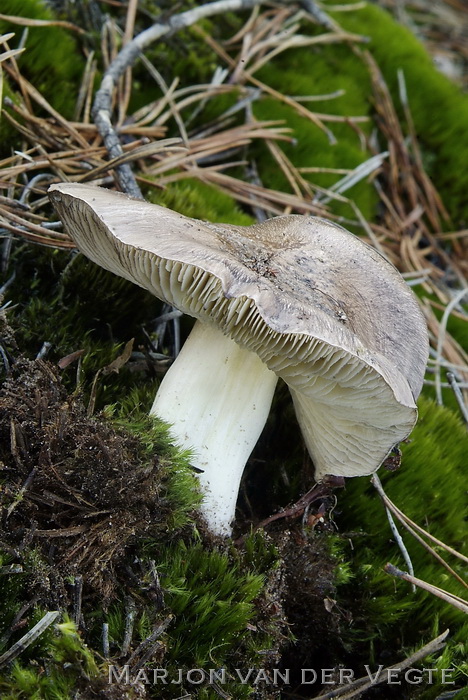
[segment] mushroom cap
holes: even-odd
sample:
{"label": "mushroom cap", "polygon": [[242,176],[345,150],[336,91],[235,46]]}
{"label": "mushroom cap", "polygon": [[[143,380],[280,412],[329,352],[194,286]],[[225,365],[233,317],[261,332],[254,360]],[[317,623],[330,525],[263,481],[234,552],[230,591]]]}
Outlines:
{"label": "mushroom cap", "polygon": [[428,354],[427,328],[415,297],[397,270],[380,253],[340,226],[320,218],[299,215],[281,216],[248,227],[202,222],[152,204],[94,186],[79,184],[59,184],[50,187],[50,199],[80,251],[99,265],[143,287],[189,315],[219,327],[239,345],[254,352],[289,385],[302,431],[315,465],[317,479],[327,474],[351,476],[373,473],[394,446],[409,434],[417,418],[415,399],[421,391]]}

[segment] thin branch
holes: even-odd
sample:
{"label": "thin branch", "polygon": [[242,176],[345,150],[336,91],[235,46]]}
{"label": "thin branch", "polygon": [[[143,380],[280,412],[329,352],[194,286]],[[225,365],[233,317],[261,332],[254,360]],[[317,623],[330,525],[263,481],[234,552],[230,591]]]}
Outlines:
{"label": "thin branch", "polygon": [[320,7],[312,0],[300,0],[300,4],[306,11],[319,25],[323,26],[328,29],[333,30],[337,30],[341,29],[337,23]]}
{"label": "thin branch", "polygon": [[393,513],[400,519],[405,521],[411,525],[411,527],[429,539],[435,544],[441,547],[456,557],[468,564],[468,558],[442,541],[435,537],[413,521],[404,513],[390,500],[386,494],[383,494],[384,501]]}
{"label": "thin branch", "polygon": [[[210,3],[171,17],[166,22],[156,23],[136,36],[132,41],[128,42],[112,62],[105,73],[100,87],[96,94],[93,109],[93,119],[102,137],[111,158],[117,158],[122,155],[122,149],[119,138],[112,124],[111,115],[113,94],[119,79],[127,69],[131,67],[146,47],[164,36],[169,36],[182,29],[188,27],[202,19],[224,12],[248,9],[260,4],[265,0],[220,0]],[[131,168],[128,164],[122,164],[116,170],[121,187],[128,194],[141,199],[142,195]]]}
{"label": "thin branch", "polygon": [[[391,517],[389,512],[393,511],[401,524],[442,566],[447,569],[454,578],[465,587],[468,588],[468,584],[461,577],[415,530],[400,514],[398,510],[390,500],[383,489],[383,488],[377,476],[377,483],[374,478],[377,475],[373,475],[372,482],[381,497],[387,512],[387,516]],[[413,568],[410,562],[404,557],[411,574],[414,574]],[[413,592],[415,589],[413,583]]]}
{"label": "thin branch", "polygon": [[438,339],[437,344],[437,350],[436,373],[435,377],[436,383],[436,395],[437,401],[441,406],[443,402],[442,400],[441,381],[439,368],[441,363],[440,361],[442,356],[447,327],[448,319],[452,311],[461,301],[464,296],[468,295],[468,287],[459,291],[453,298],[447,306],[440,322]]}
{"label": "thin branch", "polygon": [[[468,409],[464,402],[463,395],[460,389],[460,385],[459,385],[453,372],[447,371],[446,375],[449,385],[452,389],[454,393],[461,412],[465,422],[468,424]],[[462,386],[466,386],[463,383]]]}
{"label": "thin branch", "polygon": [[[385,493],[379,478],[376,473],[372,477],[371,482],[377,490],[382,499],[392,532],[396,542],[402,554],[411,575],[414,575],[414,568],[408,551],[393,519],[391,512],[386,504],[384,499]],[[412,588],[413,592],[417,591],[415,586],[413,583]]]}

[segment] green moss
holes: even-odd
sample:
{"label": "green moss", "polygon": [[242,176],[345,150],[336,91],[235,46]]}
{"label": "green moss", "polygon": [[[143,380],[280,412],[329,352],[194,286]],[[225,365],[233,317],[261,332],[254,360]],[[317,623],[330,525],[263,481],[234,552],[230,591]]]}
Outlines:
{"label": "green moss", "polygon": [[[408,29],[399,24],[385,11],[370,3],[362,10],[334,14],[335,18],[346,30],[362,34],[370,38],[370,43],[367,47],[375,58],[391,91],[395,105],[399,105],[397,70],[402,69],[404,73],[410,107],[419,141],[422,146],[428,171],[453,219],[453,225],[462,227],[468,220],[468,207],[466,196],[468,185],[468,175],[465,163],[468,146],[468,134],[466,128],[468,121],[468,97],[457,87],[436,70],[427,51]],[[399,114],[404,124],[404,118],[400,107]]]}
{"label": "green moss", "polygon": [[[313,112],[329,113],[344,117],[349,116],[369,117],[371,109],[368,99],[369,89],[369,79],[364,67],[346,46],[322,47],[317,51],[290,50],[275,59],[259,72],[259,78],[282,93],[287,85],[287,94],[295,96],[324,95],[340,90],[345,91],[341,97],[304,104]],[[326,126],[336,138],[336,144],[331,145],[328,136],[315,124],[306,117],[298,114],[293,108],[268,97],[254,103],[254,114],[259,119],[281,119],[292,131],[292,143],[280,145],[295,167],[344,168],[352,169],[369,158],[372,154],[362,147],[359,136],[348,124],[327,122]],[[277,189],[291,189],[278,165],[268,153],[265,145],[255,146],[263,185]],[[344,194],[353,199],[366,218],[373,220],[376,215],[377,198],[371,185],[363,181]],[[324,188],[331,187],[341,176],[325,173],[304,174],[305,179]],[[329,205],[333,212],[348,218],[356,218],[352,208],[348,205],[333,201]],[[370,122],[358,124],[364,135],[369,134]]]}
{"label": "green moss", "polygon": [[[153,319],[160,314],[161,304],[154,296],[133,284],[104,270],[80,255],[72,255],[54,250],[17,244],[11,261],[16,269],[16,282],[9,288],[6,298],[15,302],[8,319],[16,331],[16,338],[20,351],[33,359],[46,341],[51,345],[47,358],[55,363],[69,354],[80,350],[84,351],[81,361],[80,388],[88,398],[95,375],[121,354],[123,347],[131,338],[135,338],[134,349],[147,343],[143,330],[146,325],[151,333]],[[97,411],[106,404],[124,400],[133,388],[140,389],[142,400],[146,401],[149,410],[151,397],[156,391],[155,378],[142,371],[133,374],[125,365],[119,372],[99,376],[97,384],[96,407]],[[77,388],[76,361],[63,371],[63,379],[71,392]]]}
{"label": "green moss", "polygon": [[[278,554],[272,545],[265,542],[264,534],[259,533],[250,537],[249,553],[230,548],[209,548],[196,538],[189,541],[179,540],[170,545],[149,541],[143,544],[140,555],[143,561],[152,560],[157,563],[157,570],[164,593],[165,610],[158,617],[170,614],[173,618],[164,636],[165,655],[161,665],[168,673],[168,678],[177,678],[179,668],[184,674],[190,669],[229,669],[223,689],[238,699],[251,697],[252,689],[249,685],[243,686],[237,682],[228,680],[230,671],[241,664],[243,668],[264,666],[264,654],[279,640],[279,627],[274,632],[274,624],[263,618],[259,610],[261,597],[265,595],[265,582],[278,563]],[[125,628],[125,610],[121,604],[116,604],[105,618],[109,625],[110,640],[118,646],[123,637]],[[154,610],[149,609],[139,615],[136,624],[138,638],[144,640],[154,626]],[[159,685],[149,689],[150,697],[169,698],[173,689]],[[213,698],[217,696],[208,688],[200,687],[197,691],[197,698]]]}
{"label": "green moss", "polygon": [[115,406],[107,405],[104,416],[111,419],[116,427],[122,429],[138,438],[142,460],[150,461],[156,454],[165,475],[166,502],[170,505],[166,527],[168,533],[177,532],[188,526],[194,526],[193,515],[194,509],[198,507],[201,501],[201,496],[196,479],[190,465],[190,452],[181,450],[174,446],[170,433],[170,426],[157,418],[147,415],[146,406],[142,403],[138,391],[133,391],[121,405]]}
{"label": "green moss", "polygon": [[351,563],[348,559],[348,555],[346,551],[346,547],[342,538],[338,535],[330,535],[328,538],[328,544],[330,552],[330,556],[335,559],[336,564],[335,573],[335,584],[337,588],[351,582],[355,575]]}
{"label": "green moss", "polygon": [[214,186],[207,184],[195,179],[187,179],[177,183],[170,184],[163,190],[148,190],[147,199],[153,203],[168,207],[185,215],[207,221],[240,225],[248,225],[253,223],[252,217],[243,212],[234,199]]}
{"label": "green moss", "polygon": [[[60,27],[29,27],[26,31],[23,27],[0,20],[0,33],[15,32],[16,38],[9,43],[12,48],[18,44],[21,36],[26,36],[25,51],[16,58],[20,71],[51,104],[66,117],[72,117],[84,64],[78,46],[72,33]],[[2,0],[2,14],[52,21],[55,17],[48,5],[40,0]]]}
{"label": "green moss", "polygon": [[[468,446],[468,436],[457,415],[425,398],[421,398],[419,404],[420,418],[408,442],[401,445],[403,455],[401,469],[394,473],[382,471],[381,479],[387,494],[404,513],[435,536],[461,552],[466,552],[466,475],[464,471]],[[357,511],[357,505],[366,503],[359,515],[362,533],[357,539],[356,560],[365,570],[367,582],[371,573],[379,583],[380,594],[386,591],[390,596],[394,590],[394,581],[380,570],[388,560],[399,566],[405,566],[397,547],[389,551],[388,546],[391,536],[384,509],[376,492],[365,479],[349,480],[340,505],[342,509],[341,527],[345,527]],[[459,584],[448,576],[447,572],[406,533],[404,538],[413,560],[417,576],[460,595]],[[459,620],[459,615],[454,608],[425,593],[418,593],[411,601],[411,625],[414,629],[417,619],[422,625],[427,624],[429,613],[439,612],[448,626],[452,620]],[[460,566],[456,561],[452,563],[456,571]],[[406,585],[399,582],[398,587],[406,589]]]}
{"label": "green moss", "polygon": [[[429,639],[435,634],[449,627],[453,635],[449,649],[450,663],[466,668],[464,664],[468,626],[462,613],[452,606],[418,588],[414,594],[407,582],[394,580],[382,570],[388,561],[404,570],[408,570],[389,528],[386,514],[377,493],[365,478],[349,481],[339,503],[337,521],[341,531],[354,542],[348,553],[355,577],[348,587],[340,588],[340,595],[347,597],[355,615],[350,635],[355,641],[368,642],[368,656],[375,660],[390,641],[398,636],[404,646],[420,646],[422,639]],[[419,401],[420,419],[408,442],[401,445],[403,456],[401,470],[392,473],[381,470],[381,479],[387,495],[406,515],[433,535],[462,553],[467,554],[466,527],[466,456],[468,452],[468,435],[457,415],[423,397]],[[398,526],[414,566],[415,576],[463,597],[464,591],[460,584],[402,528]],[[464,576],[461,562],[437,547],[436,551],[447,560],[459,575]],[[348,527],[352,532],[346,535]],[[349,601],[356,600],[356,606]]]}
{"label": "green moss", "polygon": [[254,572],[262,574],[266,571],[270,571],[280,566],[277,549],[273,542],[265,534],[263,530],[258,530],[247,535],[243,544],[243,557],[246,565]]}
{"label": "green moss", "polygon": [[[261,652],[273,647],[278,635],[262,621],[257,625],[260,604],[270,572],[279,572],[279,552],[261,532],[246,539],[244,553],[218,548],[199,533],[192,513],[200,499],[187,454],[171,448],[167,426],[145,417],[156,388],[157,379],[133,374],[125,366],[120,372],[98,379],[97,406],[113,424],[139,436],[142,463],[156,453],[166,476],[161,487],[168,513],[158,541],[146,537],[133,552],[133,561],[156,564],[166,596],[164,612],[144,596],[152,581],[146,572],[134,591],[139,607],[135,630],[135,644],[148,636],[158,615],[170,613],[175,616],[163,640],[170,667],[263,666]],[[96,372],[114,359],[131,336],[144,343],[141,328],[159,314],[159,304],[147,293],[76,256],[17,245],[14,261],[18,279],[8,292],[20,350],[33,357],[45,341],[53,343],[49,357],[53,361],[82,348],[82,389],[87,397]],[[349,481],[335,511],[344,538],[329,537],[341,610],[352,610],[354,620],[347,633],[347,646],[365,663],[379,660],[386,649],[411,649],[449,625],[454,637],[446,651],[432,662],[440,668],[456,664],[462,668],[466,630],[457,612],[419,590],[414,596],[405,582],[393,580],[381,571],[387,559],[404,568],[379,499],[366,480]],[[428,167],[456,221],[466,218],[466,173],[460,166],[466,143],[466,99],[434,70],[418,42],[377,8],[336,15],[349,30],[372,36],[371,49],[382,68],[397,102],[396,69],[404,67],[411,106]],[[456,416],[422,398],[421,419],[409,443],[403,446],[403,469],[396,474],[383,476],[385,488],[400,508],[454,547],[462,547],[465,532],[462,465],[467,451],[466,436]],[[365,65],[345,44],[284,53],[258,74],[271,86],[294,95],[322,94],[344,89],[344,97],[313,103],[311,109],[344,115],[372,115],[369,78]],[[68,698],[84,672],[92,677],[94,660],[78,637],[53,630],[0,680],[0,695],[7,698]],[[299,472],[302,459],[300,436],[289,430],[294,421],[290,404],[278,401],[255,455],[258,459],[247,476],[264,505],[250,499],[258,516],[262,508],[292,500],[312,477]],[[296,167],[352,168],[370,157],[354,130],[345,124],[328,124],[338,141],[333,147],[318,126],[269,97],[263,97],[253,106],[256,119],[282,119],[292,130],[293,142],[280,145]],[[229,197],[213,187],[194,180],[184,180],[150,194],[151,200],[200,219],[248,224],[253,220]],[[197,52],[197,36],[191,31],[154,50],[156,56],[165,56],[169,78],[179,72],[185,81],[198,82],[211,76],[215,62],[209,49]],[[117,654],[125,629],[125,607],[120,601],[107,613],[95,608],[86,612],[97,624],[87,638],[99,650],[102,621],[109,622],[111,649]],[[7,626],[24,602],[23,575],[0,576],[0,615]],[[418,576],[459,593],[459,588],[430,557],[405,535]],[[264,145],[256,142],[249,153],[256,156],[262,181],[268,187],[291,189]],[[66,110],[71,108],[77,88],[63,90],[74,97],[52,96],[56,84],[67,85],[46,67],[51,52],[42,57],[36,85]],[[364,182],[348,191],[366,217],[375,221],[377,200],[371,184]],[[233,100],[232,94],[209,102],[197,121],[220,114]],[[36,550],[26,555],[26,570],[40,571],[44,564]],[[303,176],[327,188],[338,176],[316,174]],[[466,327],[451,317],[448,327],[462,344]],[[225,687],[237,698],[251,696],[250,687]],[[75,391],[75,365],[63,373],[70,391]],[[349,217],[353,213],[348,206],[332,204],[333,211]],[[218,697],[212,689],[200,688],[198,699]],[[287,464],[290,487],[285,488],[279,468]],[[26,53],[21,65],[32,79],[37,64],[28,66]],[[66,32],[59,30],[64,44],[75,45]],[[22,13],[12,2],[3,12]],[[56,69],[71,70],[66,59]],[[261,484],[264,473],[270,473],[267,487]],[[33,658],[38,667],[27,666],[26,658]],[[205,28],[221,32],[215,22]],[[367,136],[372,124],[360,126]],[[143,91],[133,99],[146,101]],[[30,37],[39,36],[39,30],[30,30]]]}
{"label": "green moss", "polygon": [[[166,558],[170,578],[173,564],[183,566],[182,554],[177,561],[176,552],[184,546],[181,542],[172,543],[175,538],[180,538],[183,529],[195,531],[194,512],[200,500],[197,482],[189,464],[187,453],[181,453],[171,443],[166,425],[145,415],[138,401],[138,392],[134,392],[120,408],[107,406],[105,416],[119,432],[133,435],[126,444],[135,451],[132,462],[135,470],[146,473],[157,465],[157,481],[152,487],[159,504],[154,522],[135,521],[135,527],[144,526],[138,540],[139,555],[146,562],[149,555],[160,555],[160,547],[167,553]],[[92,647],[87,647],[70,622],[65,617],[63,623],[48,629],[37,642],[26,650],[12,668],[0,675],[0,697],[48,700],[68,700],[76,690],[83,686],[88,693],[105,686],[102,673],[97,667],[94,649],[100,649],[100,628]],[[51,563],[45,561],[43,552],[27,547],[22,553],[23,573],[0,574],[0,635],[9,629],[17,612],[31,596],[31,589],[47,596]],[[233,626],[247,613],[248,594],[256,593],[255,576],[240,573],[240,565],[231,567],[229,558],[219,555],[226,564],[224,570],[213,552],[213,561],[207,564],[207,571],[226,572],[226,580],[231,577],[232,590],[239,588],[239,610],[233,616]],[[142,608],[136,626],[136,644],[148,635],[154,623],[154,602],[151,597],[145,598],[145,580],[135,593]],[[102,598],[94,592],[84,574],[83,614],[86,620],[102,619]],[[70,443],[70,435],[63,422],[60,442],[68,450],[59,461],[75,471],[79,471],[80,456]],[[122,640],[122,612],[109,615],[111,644]],[[32,627],[43,615],[41,608],[34,608],[27,618],[28,627]],[[110,513],[110,530],[119,526],[116,521],[112,522],[112,502],[103,505],[104,513]],[[7,648],[25,632],[21,627],[3,645]],[[99,432],[99,419],[90,423],[91,434],[94,440]],[[0,566],[10,564],[10,557],[1,553]],[[52,416],[54,408],[51,402],[48,406],[48,421],[54,422]],[[146,543],[146,553],[141,554],[145,540],[152,534],[151,544]],[[8,461],[9,479],[13,481],[12,467]],[[54,568],[54,591],[59,574]],[[66,590],[72,581],[67,579],[61,588]],[[135,551],[129,555],[129,562],[134,563]],[[191,590],[191,583],[187,574],[187,591]],[[226,625],[230,624],[230,613],[226,612]],[[94,465],[96,476],[102,466]],[[115,464],[112,470],[117,473],[120,465]],[[226,597],[231,589],[227,586],[224,590]],[[157,536],[158,531],[164,544],[160,543]],[[127,586],[120,580],[122,591]],[[59,402],[64,412],[66,404]],[[85,436],[81,427],[78,435]],[[2,505],[9,503],[2,498]],[[114,569],[115,561],[108,569]],[[201,591],[198,587],[195,598]],[[261,588],[261,577],[257,580]],[[213,591],[213,602],[217,597]],[[70,480],[68,471],[65,479]],[[58,443],[51,437],[51,443]]]}
{"label": "green moss", "polygon": [[189,547],[181,542],[163,552],[159,560],[159,567],[168,606],[176,616],[174,625],[170,632],[171,642],[169,654],[172,662],[185,664],[189,668],[207,667],[211,663],[218,665],[226,656],[226,651],[231,647],[238,644],[254,611],[252,602],[262,589],[263,578],[255,574],[241,573],[239,565],[229,561],[228,557],[221,552],[207,551],[199,544],[193,544]]}

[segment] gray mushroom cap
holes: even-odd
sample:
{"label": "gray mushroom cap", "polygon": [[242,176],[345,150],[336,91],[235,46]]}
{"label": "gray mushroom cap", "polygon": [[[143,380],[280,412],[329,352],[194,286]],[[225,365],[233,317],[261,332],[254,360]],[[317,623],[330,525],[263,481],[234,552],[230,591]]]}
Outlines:
{"label": "gray mushroom cap", "polygon": [[49,189],[51,201],[80,251],[99,265],[147,289],[184,312],[215,326],[241,346],[258,354],[262,361],[289,385],[302,431],[319,479],[327,474],[349,476],[368,474],[377,469],[393,446],[409,434],[417,418],[415,400],[421,390],[428,352],[428,340],[425,322],[414,295],[396,269],[379,253],[342,227],[317,217],[281,216],[248,227],[209,223],[189,218],[170,210],[94,186],[78,184],[58,184]]}

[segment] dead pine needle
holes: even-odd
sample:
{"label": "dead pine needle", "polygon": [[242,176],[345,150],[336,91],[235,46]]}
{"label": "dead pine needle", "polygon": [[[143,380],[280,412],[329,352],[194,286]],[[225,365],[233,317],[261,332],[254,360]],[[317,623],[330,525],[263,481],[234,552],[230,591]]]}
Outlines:
{"label": "dead pine needle", "polygon": [[464,401],[462,391],[461,393],[460,387],[453,372],[449,371],[446,374],[447,380],[454,393],[456,399],[465,422],[468,426],[468,409]]}
{"label": "dead pine needle", "polygon": [[411,575],[407,572],[402,571],[390,563],[387,563],[384,568],[384,572],[415,585],[424,590],[436,596],[465,613],[468,614],[468,603],[459,597],[448,592]]}
{"label": "dead pine needle", "polygon": [[42,635],[50,625],[54,623],[60,615],[60,611],[53,611],[45,614],[37,624],[31,629],[6,652],[0,656],[0,668],[11,662]]}
{"label": "dead pine needle", "polygon": [[435,369],[436,393],[437,402],[441,405],[443,404],[442,395],[440,369],[443,350],[447,329],[447,325],[449,317],[452,311],[461,301],[464,297],[468,295],[468,288],[466,288],[461,290],[454,296],[445,309],[441,320],[440,325],[437,343],[437,351]]}
{"label": "dead pine needle", "polygon": [[[421,528],[396,507],[394,503],[388,498],[378,477],[375,474],[372,479],[372,483],[377,490],[383,502],[390,520],[392,512],[400,523],[421,545],[432,556],[462,585],[468,589],[468,584],[459,575],[443,558],[440,554],[423,539],[422,535],[447,551],[462,559],[466,559],[462,555],[438,540]],[[404,556],[404,549],[406,552],[403,542],[400,543],[403,547],[402,552],[411,575],[415,574],[410,560]],[[414,583],[412,585],[414,593]]]}
{"label": "dead pine needle", "polygon": [[411,668],[428,656],[442,649],[445,645],[445,641],[449,633],[448,628],[440,635],[432,640],[417,651],[402,661],[388,667],[379,666],[378,670],[373,674],[369,671],[367,675],[356,680],[342,687],[324,694],[314,697],[313,700],[330,700],[334,698],[339,698],[343,700],[360,697],[363,692],[374,686],[385,682],[388,680],[390,672],[402,672],[409,668]]}

